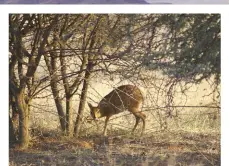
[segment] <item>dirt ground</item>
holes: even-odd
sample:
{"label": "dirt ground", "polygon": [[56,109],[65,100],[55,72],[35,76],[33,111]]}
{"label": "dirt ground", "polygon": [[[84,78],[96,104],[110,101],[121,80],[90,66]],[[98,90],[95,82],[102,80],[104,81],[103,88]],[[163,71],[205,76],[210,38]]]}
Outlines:
{"label": "dirt ground", "polygon": [[118,165],[127,166],[134,166],[132,165],[141,166],[181,166],[190,165],[201,166],[215,166],[220,165],[220,134],[202,134],[183,132],[159,132],[146,135],[142,137],[129,135],[111,135],[107,137],[104,137],[100,135],[85,136],[77,139],[73,138],[46,136],[45,135],[33,137],[29,149],[23,151],[16,148],[10,148],[9,153],[9,166],[68,166],[114,166]]}

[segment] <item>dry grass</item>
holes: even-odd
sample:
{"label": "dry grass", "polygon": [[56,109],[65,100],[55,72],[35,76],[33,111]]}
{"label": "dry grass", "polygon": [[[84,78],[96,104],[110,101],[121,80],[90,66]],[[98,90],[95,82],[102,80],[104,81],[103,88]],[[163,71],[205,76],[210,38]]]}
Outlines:
{"label": "dry grass", "polygon": [[[130,132],[132,127],[123,121],[122,126],[117,127],[119,121],[126,120],[126,117],[121,117],[121,120],[115,119],[111,122],[108,132],[109,137],[102,137],[102,130],[104,123],[103,118],[101,121],[97,122],[92,121],[85,124],[79,139],[73,138],[69,138],[62,136],[58,130],[52,130],[45,128],[35,128],[31,130],[32,134],[31,143],[29,149],[25,151],[22,151],[16,148],[10,150],[10,166],[34,165],[39,166],[66,166],[72,165],[81,166],[117,166],[122,165],[153,166],[164,166],[186,165],[213,166],[220,165],[220,119],[219,114],[215,120],[203,113],[208,111],[201,110],[201,114],[193,113],[193,115],[184,115],[179,118],[183,120],[171,119],[167,122],[171,125],[165,130],[148,130],[141,138],[139,135],[141,127],[140,125],[134,135],[131,135]],[[125,125],[129,126],[128,128],[124,128]],[[179,123],[184,125],[180,127]],[[132,121],[128,123],[133,123]]]}
{"label": "dry grass", "polygon": [[21,151],[16,149],[10,149],[10,166],[23,165],[60,165],[64,166],[75,165],[89,165],[87,166],[96,165],[139,165],[140,166],[157,165],[220,165],[220,155],[219,134],[199,134],[191,132],[173,132],[165,131],[163,132],[157,132],[145,135],[143,137],[127,135],[115,136],[116,132],[111,134],[114,136],[104,137],[100,135],[93,135],[85,137],[85,136],[78,139],[72,138],[68,138],[57,135],[53,137],[49,135],[42,136],[42,135],[33,137],[33,142],[27,151]]}
{"label": "dry grass", "polygon": [[10,166],[34,165],[39,166],[66,166],[72,165],[79,166],[117,166],[121,165],[156,166],[170,165],[173,166],[186,165],[213,166],[220,165],[220,117],[217,113],[217,118],[209,116],[208,111],[203,109],[196,112],[193,111],[193,114],[183,115],[178,118],[169,118],[167,122],[169,126],[166,130],[159,130],[159,126],[152,130],[148,129],[151,124],[156,126],[156,121],[152,122],[154,120],[147,118],[148,128],[142,137],[139,136],[141,126],[138,127],[134,135],[129,134],[134,124],[134,118],[130,115],[111,120],[108,130],[108,137],[102,137],[102,129],[105,121],[102,119],[98,122],[90,121],[86,121],[85,120],[80,139],[72,138],[68,138],[61,135],[60,131],[56,129],[50,130],[49,128],[38,126],[33,126],[31,133],[31,143],[29,149],[25,151],[22,151],[16,148],[10,149]]}

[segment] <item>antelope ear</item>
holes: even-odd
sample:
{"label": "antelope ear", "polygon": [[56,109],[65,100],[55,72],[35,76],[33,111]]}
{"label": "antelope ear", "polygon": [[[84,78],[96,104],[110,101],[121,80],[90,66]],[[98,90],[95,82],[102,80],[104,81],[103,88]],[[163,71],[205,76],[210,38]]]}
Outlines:
{"label": "antelope ear", "polygon": [[88,102],[88,107],[89,105],[90,109],[94,107],[89,103]]}

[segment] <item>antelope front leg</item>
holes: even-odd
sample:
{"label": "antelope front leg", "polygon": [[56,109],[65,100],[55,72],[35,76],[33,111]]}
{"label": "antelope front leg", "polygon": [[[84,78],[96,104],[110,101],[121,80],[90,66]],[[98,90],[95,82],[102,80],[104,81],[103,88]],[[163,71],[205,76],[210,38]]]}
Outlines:
{"label": "antelope front leg", "polygon": [[145,128],[145,119],[142,119],[143,123],[141,135],[142,136],[144,132]]}
{"label": "antelope front leg", "polygon": [[108,116],[107,115],[105,122],[105,124],[103,134],[105,137],[107,134],[107,125],[110,117]]}
{"label": "antelope front leg", "polygon": [[140,118],[136,116],[135,115],[136,121],[135,125],[132,131],[132,134],[134,134],[134,132],[139,122]]}

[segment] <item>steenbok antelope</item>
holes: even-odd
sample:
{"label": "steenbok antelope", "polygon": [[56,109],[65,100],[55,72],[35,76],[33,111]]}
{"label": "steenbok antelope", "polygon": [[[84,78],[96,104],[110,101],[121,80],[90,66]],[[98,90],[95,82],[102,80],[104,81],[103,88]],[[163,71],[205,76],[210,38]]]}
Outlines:
{"label": "steenbok antelope", "polygon": [[102,99],[99,103],[97,107],[93,107],[89,102],[88,104],[90,108],[90,112],[93,119],[101,118],[102,117],[106,117],[105,121],[105,125],[103,133],[104,137],[107,133],[107,125],[110,117],[115,114],[122,112],[127,109],[130,112],[135,116],[136,120],[136,122],[132,131],[133,133],[136,128],[138,124],[140,119],[142,119],[143,123],[143,125],[141,135],[142,135],[145,128],[145,121],[146,115],[141,112],[141,109],[143,101],[143,97],[141,92],[139,88],[135,86],[131,85],[124,85],[119,87],[112,91]]}

